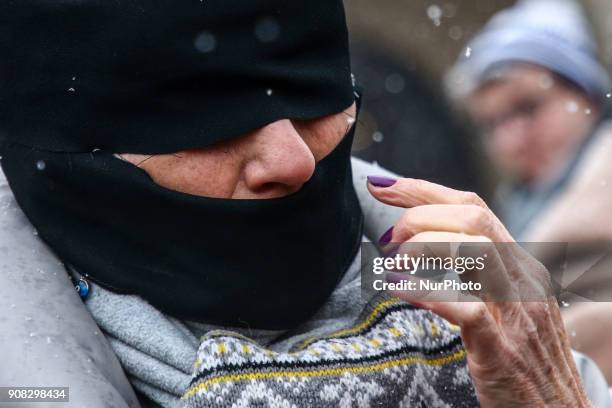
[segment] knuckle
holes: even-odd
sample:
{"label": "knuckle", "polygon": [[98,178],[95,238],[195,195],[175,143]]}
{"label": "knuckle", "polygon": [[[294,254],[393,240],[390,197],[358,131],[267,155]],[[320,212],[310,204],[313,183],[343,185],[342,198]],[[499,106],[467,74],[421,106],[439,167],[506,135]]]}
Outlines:
{"label": "knuckle", "polygon": [[481,207],[486,208],[486,204],[485,204],[484,200],[481,199],[479,195],[473,192],[462,192],[462,196],[461,200],[463,204],[474,205]]}
{"label": "knuckle", "polygon": [[416,179],[410,178],[412,179],[406,179],[412,184],[411,187],[414,188],[422,190],[427,189],[428,186],[429,188],[430,182],[426,181],[422,179]]}
{"label": "knuckle", "polygon": [[473,306],[464,323],[464,327],[469,328],[477,328],[486,326],[489,322],[489,312],[487,306],[483,303],[474,303]]}
{"label": "knuckle", "polygon": [[421,203],[426,204],[431,194],[432,187],[432,183],[425,180],[419,179],[409,179],[409,185],[407,185],[412,192],[413,190],[415,196],[421,197]]}
{"label": "knuckle", "polygon": [[476,207],[472,206],[468,212],[467,221],[466,219],[469,232],[476,233],[480,235],[488,236],[491,231],[493,223],[489,212],[481,207]]}
{"label": "knuckle", "polygon": [[529,328],[524,335],[525,335],[528,344],[531,346],[539,344],[541,340],[541,336],[537,329],[538,328],[534,325],[530,325],[533,326]]}
{"label": "knuckle", "polygon": [[527,307],[527,313],[530,319],[537,325],[548,320],[549,316],[549,307],[547,307],[547,303],[541,302],[531,302]]}
{"label": "knuckle", "polygon": [[421,232],[419,226],[421,223],[421,218],[420,214],[419,207],[415,207],[406,210],[400,218],[394,230],[394,234],[400,233],[403,238],[408,239]]}

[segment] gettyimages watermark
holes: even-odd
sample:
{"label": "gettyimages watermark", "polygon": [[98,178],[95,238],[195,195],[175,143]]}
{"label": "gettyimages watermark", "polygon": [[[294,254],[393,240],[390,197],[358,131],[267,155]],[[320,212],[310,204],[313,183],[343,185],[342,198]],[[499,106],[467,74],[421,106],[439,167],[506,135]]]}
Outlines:
{"label": "gettyimages watermark", "polygon": [[363,243],[361,255],[362,296],[370,297],[378,292],[407,292],[414,299],[455,302],[468,301],[539,302],[555,297],[563,302],[612,301],[612,247],[586,248],[563,243],[524,242],[516,243],[459,242],[437,243],[407,243],[386,245],[383,250],[373,243]]}

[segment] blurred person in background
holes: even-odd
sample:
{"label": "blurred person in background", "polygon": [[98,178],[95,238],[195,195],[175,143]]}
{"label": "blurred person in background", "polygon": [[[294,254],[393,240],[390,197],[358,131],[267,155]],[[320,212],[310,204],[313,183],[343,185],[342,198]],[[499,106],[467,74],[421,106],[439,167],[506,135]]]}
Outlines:
{"label": "blurred person in background", "polygon": [[471,132],[459,121],[454,118],[446,100],[437,86],[437,82],[431,81],[423,67],[415,66],[408,67],[397,61],[396,56],[371,46],[358,38],[351,42],[351,55],[352,69],[363,90],[363,105],[356,131],[353,155],[366,161],[373,162],[386,169],[406,177],[423,179],[457,189],[473,191],[488,201],[490,192],[488,180],[483,179],[480,165],[482,153],[478,143],[473,143]]}
{"label": "blurred person in background", "polygon": [[[612,175],[609,153],[612,148],[612,125],[606,118],[606,104],[610,96],[610,79],[598,58],[597,48],[588,22],[578,4],[568,0],[534,0],[518,2],[514,7],[498,13],[468,45],[447,78],[450,94],[466,108],[468,114],[482,134],[484,147],[500,173],[500,183],[496,199],[498,212],[509,229],[519,240],[534,242],[561,242],[569,244],[562,253],[540,246],[540,259],[563,259],[567,266],[562,275],[554,278],[575,295],[571,299],[609,301],[612,297],[612,262],[608,260],[612,239],[612,225],[607,221],[612,209],[612,195],[609,191]],[[612,351],[605,343],[612,327],[612,321],[606,322],[612,308],[608,303],[589,304],[580,302],[565,310],[565,318],[575,346],[595,359],[605,372],[608,380],[612,380]]]}

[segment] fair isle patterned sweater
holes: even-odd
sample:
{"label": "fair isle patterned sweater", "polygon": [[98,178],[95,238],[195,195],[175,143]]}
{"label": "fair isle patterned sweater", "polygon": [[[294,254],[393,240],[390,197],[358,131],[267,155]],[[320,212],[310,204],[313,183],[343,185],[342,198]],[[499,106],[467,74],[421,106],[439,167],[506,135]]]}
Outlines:
{"label": "fair isle patterned sweater", "polygon": [[[383,294],[373,299],[363,298],[361,288],[361,263],[359,254],[327,302],[312,319],[289,331],[272,331],[222,327],[198,322],[182,321],[164,314],[137,296],[117,294],[94,284],[85,303],[108,340],[134,387],[164,408],[187,407],[343,408],[394,407],[476,407],[478,403],[467,368],[466,357],[457,328],[428,311],[418,309]],[[353,160],[354,185],[364,212],[366,236],[379,236],[403,214],[403,209],[385,205],[373,199],[366,189],[366,174],[393,175],[360,160]],[[257,307],[257,299],[252,299],[253,307]],[[289,309],[277,313],[292,313]]]}
{"label": "fair isle patterned sweater", "polygon": [[183,397],[189,407],[276,407],[280,408],[325,407],[472,407],[477,405],[465,360],[465,353],[458,335],[458,328],[424,310],[419,310],[395,298],[381,297],[369,304],[356,325],[323,336],[310,338],[294,346],[289,352],[279,353],[266,349],[247,337],[229,331],[213,331],[203,336],[197,354],[192,382]]}
{"label": "fair isle patterned sweater", "polygon": [[217,408],[232,407],[298,408],[439,407],[474,407],[478,405],[466,362],[466,356],[457,327],[428,311],[416,308],[396,298],[381,293],[369,301],[362,299],[359,255],[327,303],[312,320],[289,332],[282,332],[229,328],[178,320],[162,313],[137,296],[113,293],[90,282],[92,288],[85,304],[108,339],[134,387],[163,407]]}

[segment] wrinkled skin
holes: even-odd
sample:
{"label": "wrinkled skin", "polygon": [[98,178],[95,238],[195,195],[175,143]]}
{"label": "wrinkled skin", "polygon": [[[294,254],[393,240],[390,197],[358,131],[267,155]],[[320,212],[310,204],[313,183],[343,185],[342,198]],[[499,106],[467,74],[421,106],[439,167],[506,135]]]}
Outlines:
{"label": "wrinkled skin", "polygon": [[266,199],[282,197],[298,191],[314,172],[316,164],[330,153],[338,145],[354,122],[356,113],[356,106],[354,102],[350,107],[338,113],[308,120],[279,120],[244,135],[203,148],[178,151],[172,154],[143,155],[126,152],[117,152],[119,157],[136,165],[146,171],[157,184],[172,190],[199,196],[233,199]]}
{"label": "wrinkled skin", "polygon": [[539,293],[540,301],[492,301],[489,293],[471,302],[448,302],[422,297],[423,293],[408,291],[392,292],[397,296],[420,307],[431,310],[459,327],[467,353],[467,360],[479,401],[483,407],[590,407],[574,362],[556,299],[549,293],[549,275],[543,266],[515,245],[495,246],[494,243],[514,243],[513,239],[498,219],[477,195],[414,179],[401,179],[389,187],[379,187],[369,184],[368,188],[375,198],[389,205],[407,208],[404,215],[394,226],[391,243],[468,242],[481,242],[496,252],[488,257],[494,262],[488,263],[484,275],[495,275],[495,279],[511,298],[521,300],[528,292],[530,298]]}

